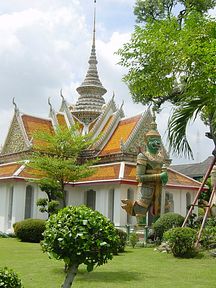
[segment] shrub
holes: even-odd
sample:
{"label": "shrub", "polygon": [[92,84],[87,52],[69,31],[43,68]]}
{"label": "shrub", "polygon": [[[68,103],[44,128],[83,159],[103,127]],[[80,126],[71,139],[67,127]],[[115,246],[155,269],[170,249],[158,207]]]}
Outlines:
{"label": "shrub", "polygon": [[205,226],[202,232],[200,242],[203,247],[207,249],[214,248],[216,247],[216,217],[208,217],[206,221]]}
{"label": "shrub", "polygon": [[62,259],[67,266],[67,273],[65,281],[62,287],[70,287],[76,274],[80,264],[86,264],[88,272],[92,271],[95,266],[99,266],[104,264],[113,257],[113,253],[119,245],[119,237],[113,224],[105,216],[98,212],[84,206],[75,207],[69,206],[62,209],[56,214],[51,215],[46,224],[46,229],[44,233],[44,240],[41,242],[43,251],[48,253],[48,255],[59,260]]}
{"label": "shrub", "polygon": [[216,225],[216,217],[209,217],[208,219],[207,217],[206,226],[211,227],[215,227]]}
{"label": "shrub", "polygon": [[179,227],[183,224],[184,218],[184,217],[179,214],[171,212],[164,214],[153,224],[153,228],[155,232],[155,237],[161,241],[163,237],[164,232],[169,230],[170,229],[175,227]]}
{"label": "shrub", "polygon": [[127,233],[124,231],[120,229],[116,229],[116,231],[119,237],[119,244],[118,242],[116,251],[113,252],[116,254],[124,252],[127,241]]}
{"label": "shrub", "polygon": [[203,247],[207,249],[215,248],[216,246],[216,227],[212,226],[206,226],[203,231],[201,237],[200,242]]}
{"label": "shrub", "polygon": [[45,222],[47,221],[40,219],[29,219],[31,218],[18,222],[14,224],[14,231],[17,238],[24,242],[28,242],[39,243],[43,238],[42,232],[43,233],[45,229]]}
{"label": "shrub", "polygon": [[0,287],[5,288],[23,288],[22,283],[18,276],[12,269],[7,269],[9,268],[5,267],[1,269],[0,270]]}
{"label": "shrub", "polygon": [[193,229],[188,227],[177,227],[169,230],[164,233],[164,238],[168,243],[174,256],[177,257],[193,257],[195,254],[195,248],[194,248],[196,237],[196,230]]}
{"label": "shrub", "polygon": [[137,233],[136,232],[132,232],[130,235],[129,240],[130,243],[133,248],[136,246],[139,240],[139,237]]}

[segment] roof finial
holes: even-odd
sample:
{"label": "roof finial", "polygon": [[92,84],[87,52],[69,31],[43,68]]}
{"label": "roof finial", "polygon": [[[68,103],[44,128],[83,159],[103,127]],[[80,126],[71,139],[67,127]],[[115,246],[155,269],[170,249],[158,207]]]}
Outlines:
{"label": "roof finial", "polygon": [[115,92],[113,91],[112,101],[113,99],[114,101],[115,96]]}
{"label": "roof finial", "polygon": [[50,110],[53,110],[52,105],[50,99],[50,97],[48,97],[48,103],[50,107]]}
{"label": "roof finial", "polygon": [[15,97],[13,97],[12,102],[14,106],[14,109],[17,113],[18,109],[17,104],[15,102]]}
{"label": "roof finial", "polygon": [[122,105],[121,103],[120,109],[122,109],[124,104],[124,100],[122,100]]}
{"label": "roof finial", "polygon": [[65,100],[63,94],[63,89],[61,87],[60,91],[60,95],[63,100]]}
{"label": "roof finial", "polygon": [[95,46],[95,40],[96,36],[95,38],[96,30],[96,0],[94,0],[94,14],[93,29],[93,43],[92,44],[94,48]]}

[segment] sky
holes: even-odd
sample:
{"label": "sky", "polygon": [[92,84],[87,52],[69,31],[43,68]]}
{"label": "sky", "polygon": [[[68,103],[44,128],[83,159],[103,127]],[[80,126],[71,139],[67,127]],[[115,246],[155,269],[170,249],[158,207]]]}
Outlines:
{"label": "sky", "polygon": [[[69,103],[76,103],[78,96],[76,89],[84,79],[87,71],[92,39],[93,14],[94,0],[9,0],[0,2],[0,113],[0,145],[3,145],[14,110],[12,102],[13,96],[20,111],[24,113],[43,117],[47,117],[49,112],[48,100],[49,96],[52,104],[57,111],[60,107],[61,99],[59,92],[63,88],[63,94]],[[104,97],[107,103],[115,92],[115,101],[119,107],[124,100],[124,109],[126,116],[132,116],[145,111],[146,107],[132,102],[128,88],[122,81],[122,77],[127,71],[118,64],[119,59],[115,52],[126,42],[130,39],[130,34],[134,31],[135,19],[133,13],[134,0],[97,0],[96,30],[96,48],[99,74],[102,84],[108,91]],[[211,153],[214,145],[204,136],[207,129],[200,121],[196,121],[189,128],[188,136],[194,153],[194,161],[170,155],[174,164],[199,162],[205,160]],[[163,141],[166,147],[166,133],[167,121],[170,115],[170,108],[167,104],[157,118],[158,128],[161,134]]]}

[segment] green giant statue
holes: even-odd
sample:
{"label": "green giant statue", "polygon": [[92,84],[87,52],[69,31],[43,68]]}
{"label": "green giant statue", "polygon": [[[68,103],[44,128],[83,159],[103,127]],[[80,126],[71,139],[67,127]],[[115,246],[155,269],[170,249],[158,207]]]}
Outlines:
{"label": "green giant statue", "polygon": [[162,185],[167,183],[168,179],[168,175],[166,171],[162,168],[163,164],[163,157],[161,153],[161,138],[159,134],[156,129],[156,125],[154,121],[151,130],[146,133],[146,149],[145,153],[140,152],[137,157],[136,178],[138,182],[138,198],[136,201],[128,199],[122,201],[123,204],[122,207],[130,215],[135,216],[139,219],[146,215],[147,211],[151,210],[150,211],[152,215],[160,215],[160,207],[161,197]]}

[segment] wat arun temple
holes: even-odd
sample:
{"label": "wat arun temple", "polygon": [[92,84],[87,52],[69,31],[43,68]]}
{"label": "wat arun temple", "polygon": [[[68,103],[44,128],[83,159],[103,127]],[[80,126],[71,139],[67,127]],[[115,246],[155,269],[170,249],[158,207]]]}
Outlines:
{"label": "wat arun temple", "polygon": [[[60,96],[62,101],[59,111],[55,111],[50,102],[47,109],[48,118],[36,117],[23,112],[19,108],[14,101],[14,113],[0,156],[0,231],[9,232],[13,230],[13,223],[28,218],[48,218],[45,214],[40,212],[36,204],[37,200],[45,196],[36,183],[32,180],[32,176],[24,161],[27,160],[33,149],[34,140],[33,136],[36,131],[55,131],[57,127],[69,128],[76,125],[79,133],[84,135],[90,133],[91,137],[96,140],[83,157],[98,158],[98,162],[94,165],[95,173],[91,176],[74,183],[68,183],[66,187],[66,205],[79,205],[84,204],[99,211],[106,216],[117,226],[123,226],[135,223],[134,217],[127,214],[121,207],[121,199],[137,199],[136,163],[137,155],[140,150],[145,154],[146,149],[145,140],[146,133],[150,130],[155,120],[149,108],[140,114],[129,117],[124,114],[123,106],[117,107],[114,94],[106,104],[104,96],[108,92],[101,82],[97,67],[95,21],[94,17],[93,37],[88,69],[83,81],[77,89],[79,96],[76,103],[68,103],[61,91]],[[163,163],[166,167],[169,179],[162,191],[161,204],[161,213],[171,211],[186,215],[186,207],[192,202],[199,187],[200,183],[188,177],[169,168],[171,161],[163,145],[160,152]],[[165,198],[170,204],[165,208]]]}

